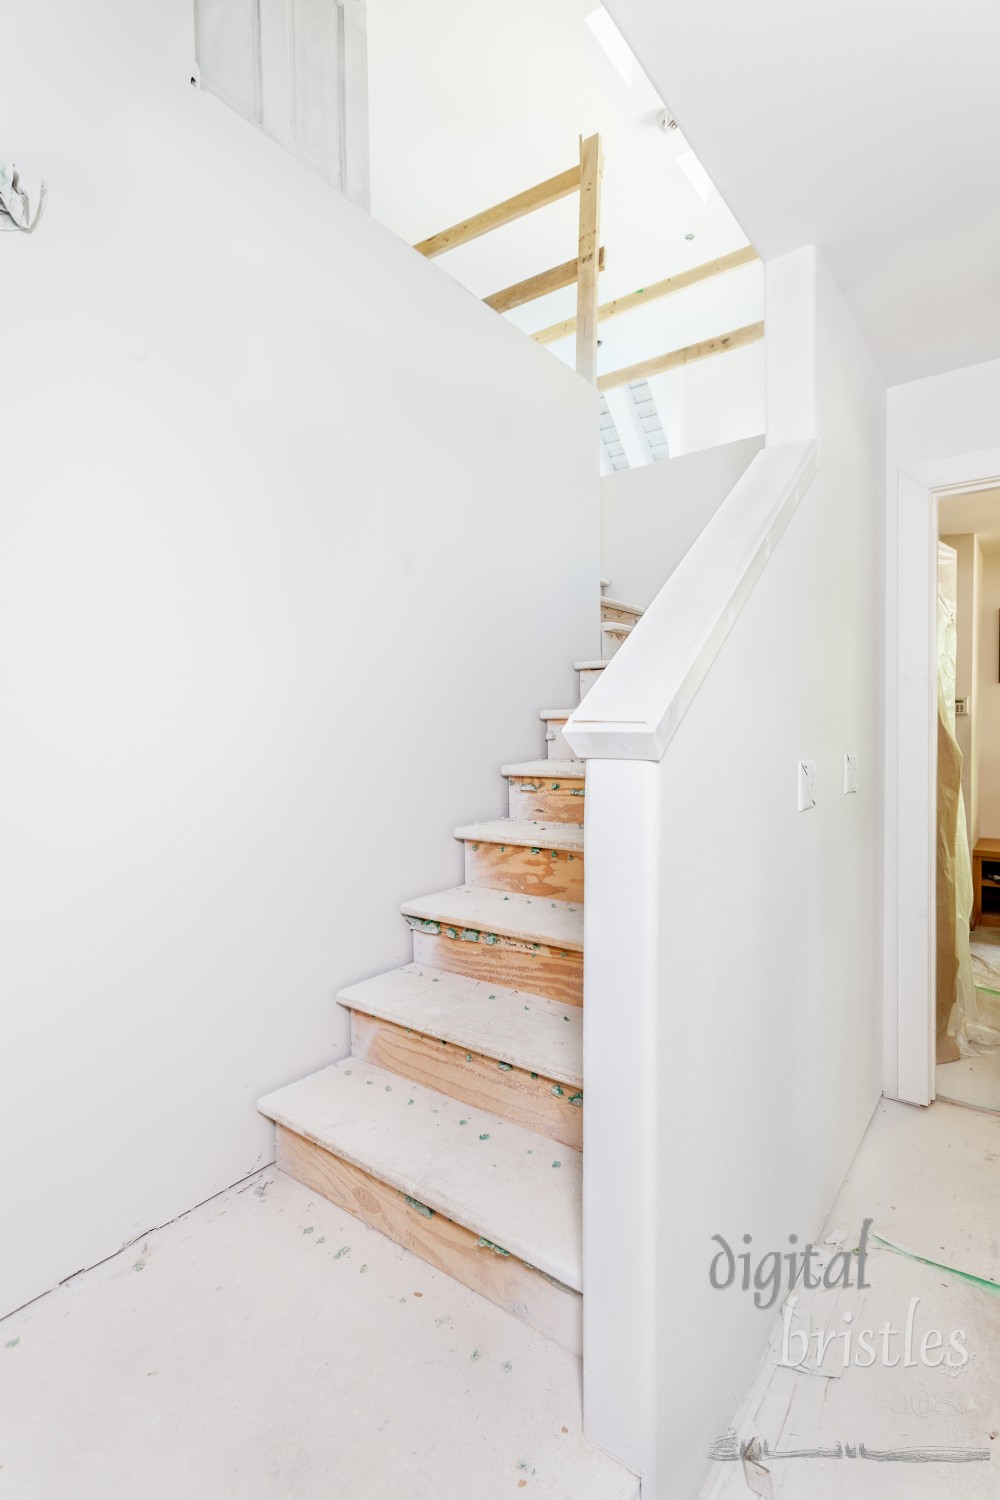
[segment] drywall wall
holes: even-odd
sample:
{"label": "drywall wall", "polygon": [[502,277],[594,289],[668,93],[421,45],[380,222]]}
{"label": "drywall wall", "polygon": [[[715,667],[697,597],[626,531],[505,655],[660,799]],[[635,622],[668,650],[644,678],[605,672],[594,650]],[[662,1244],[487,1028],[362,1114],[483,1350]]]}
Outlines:
{"label": "drywall wall", "polygon": [[4,9],[5,77],[0,99],[2,153],[49,180],[49,207],[32,235],[0,235],[3,304],[0,631],[3,778],[0,793],[3,1180],[2,1311],[22,1302],[268,1161],[273,1128],[255,1113],[256,1097],[346,1051],[347,1018],[332,1002],[336,988],[410,957],[399,901],[461,880],[454,824],[505,810],[500,763],[542,751],[538,709],[575,689],[572,660],[598,651],[599,503],[594,396],[576,377],[215,100],[191,87],[191,0],[136,6],[10,0]]}
{"label": "drywall wall", "polygon": [[[759,1251],[786,1249],[790,1233],[804,1243],[818,1234],[881,1092],[881,940],[882,520],[885,390],[877,369],[823,261],[812,252],[796,252],[815,260],[816,394],[821,468],[659,766],[661,837],[659,961],[661,1063],[672,1079],[660,1100],[660,1395],[664,1412],[659,1472],[671,1481],[664,1495],[695,1493],[711,1438],[724,1431],[764,1348],[772,1313],[758,1312],[742,1292],[716,1292],[707,1280],[715,1233],[736,1245],[748,1234]],[[798,759],[816,762],[816,807],[797,812]],[[860,791],[843,794],[844,752],[859,757]]]}
{"label": "drywall wall", "polygon": [[610,595],[646,608],[764,442],[761,435],[603,477],[601,481],[601,565],[603,575],[610,580]]}
{"label": "drywall wall", "polygon": [[995,543],[982,550],[982,577],[979,607],[977,747],[979,836],[1000,839],[1000,641],[1000,552]]}
{"label": "drywall wall", "polygon": [[[713,1289],[709,1274],[719,1235],[739,1251],[752,1243],[754,1258],[816,1239],[881,1093],[882,714],[884,383],[818,252],[807,248],[767,266],[767,317],[783,333],[769,363],[767,446],[689,552],[566,730],[582,752],[604,734],[607,756],[588,761],[588,873],[585,1044],[590,1152],[585,1197],[585,1356],[590,1362],[588,1421],[593,1438],[636,1466],[656,1500],[683,1500],[701,1491],[712,1441],[725,1432],[764,1351],[776,1309],[757,1309],[750,1294]],[[684,601],[702,599],[743,568],[749,542],[741,529],[742,497],[794,442],[793,454],[818,444],[819,470],[778,538],[770,522],[752,544],[768,559],[742,610],[730,594],[718,601],[722,624],[706,626],[712,649],[728,629],[701,685],[692,681],[705,637],[684,634]],[[815,762],[815,807],[797,809],[799,762]],[[859,791],[844,794],[844,753],[858,756]],[[629,994],[630,1027],[621,1028],[613,998]],[[659,761],[652,718],[673,732]]]}
{"label": "drywall wall", "polygon": [[978,825],[978,767],[975,747],[979,698],[979,598],[976,575],[981,572],[981,555],[975,533],[942,535],[941,539],[957,553],[957,606],[956,699],[966,699],[967,713],[956,716],[956,738],[963,755],[962,782],[967,829],[971,847],[976,841]]}

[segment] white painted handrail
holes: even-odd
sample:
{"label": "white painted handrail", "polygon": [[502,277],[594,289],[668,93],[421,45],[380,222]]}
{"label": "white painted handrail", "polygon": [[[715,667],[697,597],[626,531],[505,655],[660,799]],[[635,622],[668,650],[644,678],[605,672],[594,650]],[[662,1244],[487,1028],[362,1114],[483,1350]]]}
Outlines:
{"label": "white painted handrail", "polygon": [[813,439],[761,450],[666,582],[647,611],[564,728],[564,735],[578,759],[660,760],[784,530],[819,468],[819,442]]}

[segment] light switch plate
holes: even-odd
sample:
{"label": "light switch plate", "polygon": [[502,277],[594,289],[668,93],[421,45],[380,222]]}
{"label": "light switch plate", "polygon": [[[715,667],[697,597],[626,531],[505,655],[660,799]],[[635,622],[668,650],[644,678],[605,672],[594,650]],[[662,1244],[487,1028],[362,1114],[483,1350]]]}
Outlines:
{"label": "light switch plate", "polygon": [[815,790],[815,760],[799,760],[798,765],[798,811],[812,810],[816,805]]}
{"label": "light switch plate", "polygon": [[858,755],[854,752],[844,752],[844,769],[843,790],[844,794],[854,794],[858,792]]}

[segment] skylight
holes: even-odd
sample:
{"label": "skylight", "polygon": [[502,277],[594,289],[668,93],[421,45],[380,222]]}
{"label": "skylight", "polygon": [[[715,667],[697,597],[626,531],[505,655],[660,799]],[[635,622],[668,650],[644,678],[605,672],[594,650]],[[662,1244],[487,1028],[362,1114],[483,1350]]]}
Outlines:
{"label": "skylight", "polygon": [[586,23],[609,59],[627,85],[631,85],[636,65],[636,60],[627,42],[604,6],[600,5],[586,17]]}

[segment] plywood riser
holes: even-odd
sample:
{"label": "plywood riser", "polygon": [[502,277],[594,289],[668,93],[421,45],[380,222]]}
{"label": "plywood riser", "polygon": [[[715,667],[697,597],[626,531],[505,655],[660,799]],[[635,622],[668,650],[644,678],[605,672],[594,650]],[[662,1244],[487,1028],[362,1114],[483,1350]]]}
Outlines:
{"label": "plywood riser", "polygon": [[[546,754],[548,759],[566,760],[575,758],[575,753],[562,735],[562,728],[566,721],[559,721],[551,720],[546,722]],[[551,734],[552,738],[547,737]]]}
{"label": "plywood riser", "polygon": [[542,945],[531,945],[498,935],[492,944],[483,940],[488,934],[480,934],[479,941],[466,941],[414,930],[412,935],[414,959],[416,963],[548,997],[567,1004],[583,1005],[583,954],[578,952],[567,952]]}
{"label": "plywood riser", "polygon": [[588,692],[597,682],[603,674],[603,668],[578,669],[579,683],[579,700],[582,702]]}
{"label": "plywood riser", "polygon": [[557,781],[521,778],[509,778],[508,815],[514,819],[582,823],[584,819],[585,785],[582,780]]}
{"label": "plywood riser", "polygon": [[582,1151],[582,1096],[578,1088],[499,1062],[496,1058],[468,1051],[465,1047],[443,1041],[360,1012],[352,1011],[352,1052],[357,1057],[480,1109],[484,1109],[562,1144]]}
{"label": "plywood riser", "polygon": [[276,1134],[276,1165],[309,1188],[368,1225],[579,1356],[582,1349],[582,1296],[509,1255],[502,1255],[488,1245],[480,1245],[478,1235],[440,1214],[420,1212],[396,1189],[280,1125]]}
{"label": "plywood riser", "polygon": [[584,858],[582,852],[554,851],[543,848],[535,850],[521,846],[465,842],[465,883],[555,900],[582,903],[584,892]]}

